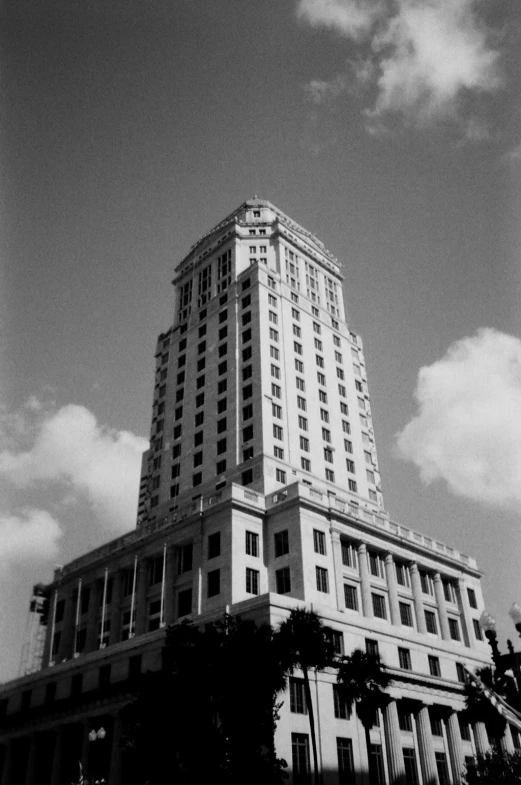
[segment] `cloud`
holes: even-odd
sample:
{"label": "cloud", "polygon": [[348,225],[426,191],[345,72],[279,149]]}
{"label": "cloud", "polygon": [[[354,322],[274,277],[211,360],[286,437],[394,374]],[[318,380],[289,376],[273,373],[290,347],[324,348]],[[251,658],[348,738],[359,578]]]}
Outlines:
{"label": "cloud", "polygon": [[[499,54],[489,43],[490,34],[478,16],[478,0],[398,0],[379,3],[359,0],[299,0],[297,11],[299,17],[315,27],[322,26],[333,30],[349,40],[348,56],[372,62],[372,70],[362,72],[367,86],[371,88],[372,105],[365,111],[370,123],[383,122],[392,115],[420,124],[459,114],[466,98],[496,90],[501,83],[498,65]],[[372,73],[372,79],[367,83],[367,73]]]}
{"label": "cloud", "polygon": [[59,523],[47,511],[35,509],[24,509],[20,515],[0,515],[0,564],[3,570],[18,565],[26,566],[28,561],[33,562],[44,561],[55,557],[58,552],[59,543],[62,533]]}
{"label": "cloud", "polygon": [[396,437],[399,454],[419,467],[421,479],[427,484],[443,479],[455,494],[498,508],[521,511],[521,342],[518,338],[490,329],[482,329],[473,337],[465,338],[453,344],[442,359],[420,370],[416,394],[419,412]]}
{"label": "cloud", "polygon": [[[149,446],[146,440],[126,431],[118,431],[99,425],[94,415],[84,407],[71,404],[58,409],[36,405],[35,399],[31,399],[28,406],[14,417],[6,413],[0,417],[0,431],[9,432],[5,440],[6,447],[0,453],[0,475],[19,488],[60,483],[65,486],[66,497],[76,496],[87,499],[100,519],[110,528],[120,530],[129,529],[135,520],[142,452]],[[18,435],[19,447],[13,446],[13,440]],[[16,427],[13,437],[13,422]]]}

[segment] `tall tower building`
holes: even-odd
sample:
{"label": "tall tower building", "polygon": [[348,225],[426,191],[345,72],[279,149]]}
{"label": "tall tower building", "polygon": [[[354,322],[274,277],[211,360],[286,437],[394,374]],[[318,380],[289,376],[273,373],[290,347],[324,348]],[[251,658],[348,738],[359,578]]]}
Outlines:
{"label": "tall tower building", "polygon": [[[200,625],[222,618],[224,611],[276,625],[295,607],[312,607],[330,629],[338,654],[359,648],[379,652],[392,678],[387,705],[367,737],[360,723],[340,700],[333,671],[316,674],[312,697],[319,736],[319,766],[325,785],[347,781],[375,785],[399,783],[458,784],[465,760],[490,746],[485,725],[466,714],[463,687],[466,672],[489,662],[489,653],[478,622],[484,606],[476,561],[431,537],[392,521],[384,511],[362,343],[346,322],[339,264],[316,238],[268,202],[256,198],[245,203],[197,242],[176,268],[172,327],[158,338],[150,447],[143,457],[137,527],[62,567],[47,586],[38,586],[30,608],[39,616],[30,620],[31,639],[24,650],[25,672],[0,688],[0,785],[66,785],[76,776],[78,759],[89,772],[89,732],[104,727],[106,752],[103,772],[111,785],[133,782],[120,747],[121,709],[130,698],[140,671],[159,669],[165,626],[187,618]],[[301,678],[295,673],[285,694],[275,738],[277,753],[288,761],[293,783],[306,781],[311,769],[310,738]],[[521,746],[518,731],[507,729],[505,747]]]}
{"label": "tall tower building", "polygon": [[174,512],[187,497],[193,499],[233,481],[265,495],[297,480],[327,493],[343,493],[350,503],[379,512],[383,506],[362,341],[347,325],[343,303],[342,276],[338,262],[315,237],[267,201],[255,199],[246,202],[197,242],[176,268],[173,328],[159,336],[156,355],[156,374],[149,454],[145,463],[140,502],[140,522]]}

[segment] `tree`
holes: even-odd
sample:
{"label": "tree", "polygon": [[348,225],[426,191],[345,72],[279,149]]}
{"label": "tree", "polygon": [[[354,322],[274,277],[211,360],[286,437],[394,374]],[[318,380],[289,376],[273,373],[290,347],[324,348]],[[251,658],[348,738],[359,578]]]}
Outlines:
{"label": "tree", "polygon": [[370,760],[370,730],[374,722],[377,710],[386,705],[387,697],[384,692],[391,680],[378,654],[371,654],[357,648],[350,655],[342,657],[338,667],[337,680],[341,694],[351,707],[355,706],[358,715],[365,731],[368,760]]}
{"label": "tree", "polygon": [[321,671],[330,666],[334,665],[334,651],[333,644],[319,616],[314,612],[298,608],[292,610],[288,618],[279,625],[277,636],[277,641],[279,649],[279,658],[287,675],[298,668],[303,672],[305,694],[310,726],[314,767],[314,777],[315,785],[319,784],[318,756],[314,713],[309,680],[309,670]]}
{"label": "tree", "polygon": [[[499,748],[500,742],[504,734],[506,726],[506,720],[497,710],[478,685],[470,679],[465,683],[466,707],[476,721],[484,722],[492,736],[495,746]],[[486,687],[491,689],[506,700],[510,705],[515,706],[518,702],[518,695],[514,679],[504,673],[497,670],[493,671],[489,666],[477,670],[476,674]]]}
{"label": "tree", "polygon": [[502,753],[496,748],[490,752],[479,756],[471,764],[467,766],[464,778],[465,785],[490,785],[491,782],[495,785],[519,785],[521,782],[521,752],[516,752],[513,754],[506,754]]}
{"label": "tree", "polygon": [[284,762],[276,757],[273,738],[278,713],[277,694],[285,688],[284,673],[276,658],[272,629],[268,626],[225,616],[222,622],[206,626],[203,632],[187,621],[168,628],[163,653],[163,666],[161,671],[143,676],[136,700],[125,711],[125,746],[132,762],[128,783],[162,785],[175,780],[176,785],[185,785],[198,781],[216,781],[231,785],[238,785],[247,778],[250,783],[277,785],[282,784]]}

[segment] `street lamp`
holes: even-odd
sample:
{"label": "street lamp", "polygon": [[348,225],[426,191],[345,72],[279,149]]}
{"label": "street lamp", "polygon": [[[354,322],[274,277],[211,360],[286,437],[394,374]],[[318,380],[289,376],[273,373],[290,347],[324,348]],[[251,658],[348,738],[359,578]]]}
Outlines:
{"label": "street lamp", "polygon": [[[487,611],[483,611],[479,620],[479,624],[483,630],[491,648],[493,661],[499,674],[503,674],[508,670],[512,670],[514,675],[518,691],[521,695],[521,652],[515,652],[511,640],[507,639],[508,654],[501,654],[498,646],[497,639],[496,624],[495,620]],[[509,614],[514,622],[516,628],[521,638],[521,607],[518,603],[514,603],[510,609]]]}
{"label": "street lamp", "polygon": [[[98,774],[97,770],[99,767],[95,765],[95,761],[97,765],[99,756],[98,751],[98,747],[93,746],[92,751],[93,751],[92,760],[92,781],[93,785],[106,785],[106,779]],[[97,731],[93,729],[90,731],[88,737],[90,742],[103,741],[106,736],[106,730],[101,726]]]}

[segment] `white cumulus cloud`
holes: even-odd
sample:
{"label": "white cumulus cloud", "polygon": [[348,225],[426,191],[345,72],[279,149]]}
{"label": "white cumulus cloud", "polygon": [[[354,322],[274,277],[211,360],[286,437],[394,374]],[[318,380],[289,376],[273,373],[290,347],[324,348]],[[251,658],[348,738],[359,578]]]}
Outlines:
{"label": "white cumulus cloud", "polygon": [[67,494],[77,494],[90,502],[99,517],[112,527],[121,530],[130,528],[135,520],[142,452],[148,447],[148,441],[127,431],[119,431],[99,425],[94,415],[84,407],[71,404],[56,410],[34,407],[34,401],[30,412],[37,417],[36,423],[25,429],[24,440],[27,441],[27,430],[32,432],[32,444],[20,448],[13,447],[11,434],[7,448],[0,452],[0,475],[20,488],[42,484],[61,483],[66,486]]}
{"label": "white cumulus cloud", "polygon": [[20,515],[0,515],[0,564],[4,567],[31,562],[44,561],[56,556],[58,552],[59,542],[62,533],[59,523],[46,511],[35,509],[24,509]]}
{"label": "white cumulus cloud", "polygon": [[416,394],[418,413],[396,437],[399,454],[419,466],[421,479],[427,484],[437,480],[445,480],[451,490],[458,495],[499,508],[521,511],[521,339],[490,329],[482,329],[475,336],[462,339],[453,344],[442,359],[420,370]]}
{"label": "white cumulus cloud", "polygon": [[[381,121],[393,114],[421,123],[442,116],[457,115],[466,96],[492,91],[499,86],[498,53],[490,42],[490,32],[479,17],[479,0],[389,0],[381,2],[357,0],[299,0],[297,11],[299,17],[316,27],[321,26],[331,29],[349,40],[348,57],[361,56],[372,64],[370,85],[374,97],[367,113],[370,118]],[[331,83],[339,84],[337,75]],[[327,92],[322,85],[322,95]]]}

